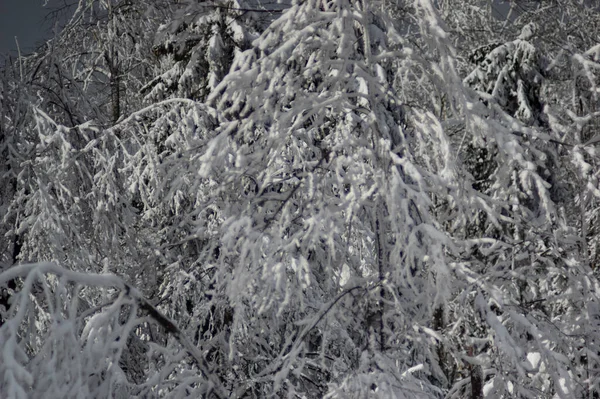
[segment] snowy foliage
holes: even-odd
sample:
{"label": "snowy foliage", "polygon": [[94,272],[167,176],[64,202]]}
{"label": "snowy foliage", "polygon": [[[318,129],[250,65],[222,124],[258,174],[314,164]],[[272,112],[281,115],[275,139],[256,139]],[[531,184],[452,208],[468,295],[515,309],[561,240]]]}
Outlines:
{"label": "snowy foliage", "polygon": [[[259,0],[199,2],[81,0],[65,30],[42,51],[4,67],[0,96],[0,206],[0,347],[0,396],[9,398],[298,397],[357,398],[592,398],[598,396],[600,286],[596,266],[600,252],[597,205],[600,192],[596,156],[598,47],[579,39],[562,48],[540,33],[553,8],[521,9],[503,22],[474,0],[456,8],[457,1],[311,0],[276,3]],[[488,43],[469,29],[480,26],[495,32]]]}

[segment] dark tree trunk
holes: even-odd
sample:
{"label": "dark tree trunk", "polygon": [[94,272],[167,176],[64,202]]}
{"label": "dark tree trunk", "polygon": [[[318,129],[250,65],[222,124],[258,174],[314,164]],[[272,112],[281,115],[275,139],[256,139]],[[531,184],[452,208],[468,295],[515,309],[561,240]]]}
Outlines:
{"label": "dark tree trunk", "polygon": [[116,51],[111,51],[111,54],[105,53],[105,58],[108,65],[110,74],[109,78],[109,82],[111,94],[111,106],[112,122],[116,123],[120,117],[121,112],[120,107],[120,84],[118,62],[118,56]]}
{"label": "dark tree trunk", "polygon": [[484,379],[483,370],[480,365],[471,365],[471,399],[484,399],[483,391]]}
{"label": "dark tree trunk", "polygon": [[[447,379],[448,377],[448,369],[446,352],[444,346],[443,342],[438,342],[436,350],[438,357],[438,362],[441,369],[444,373]],[[435,331],[442,331],[444,327],[444,310],[442,305],[436,307],[433,313],[433,321],[432,326]]]}

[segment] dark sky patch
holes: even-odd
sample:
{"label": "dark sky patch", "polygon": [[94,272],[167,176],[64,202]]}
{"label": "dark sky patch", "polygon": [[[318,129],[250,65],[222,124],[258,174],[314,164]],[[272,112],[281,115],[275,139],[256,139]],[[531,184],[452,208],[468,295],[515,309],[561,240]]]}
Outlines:
{"label": "dark sky patch", "polygon": [[23,55],[32,52],[41,41],[48,38],[52,35],[52,24],[51,20],[46,18],[50,11],[64,4],[65,0],[51,0],[46,3],[48,3],[44,8],[44,0],[0,0],[0,54],[10,54],[15,56],[17,47],[15,40],[16,35]]}

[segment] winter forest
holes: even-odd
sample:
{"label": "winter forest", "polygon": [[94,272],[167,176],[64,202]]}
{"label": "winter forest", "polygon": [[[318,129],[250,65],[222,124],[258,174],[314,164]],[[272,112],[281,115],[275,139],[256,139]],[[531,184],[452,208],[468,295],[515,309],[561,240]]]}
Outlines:
{"label": "winter forest", "polygon": [[199,398],[596,399],[600,397],[600,11],[597,1],[562,0],[210,0],[71,0],[51,14],[65,26],[33,53],[6,60],[0,75],[0,397],[8,399],[43,398]]}

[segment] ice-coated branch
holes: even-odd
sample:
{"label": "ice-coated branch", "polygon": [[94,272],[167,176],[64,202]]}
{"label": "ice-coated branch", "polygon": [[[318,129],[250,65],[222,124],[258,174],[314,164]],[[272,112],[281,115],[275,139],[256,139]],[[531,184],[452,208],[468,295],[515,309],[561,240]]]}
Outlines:
{"label": "ice-coated branch", "polygon": [[[208,392],[222,399],[227,396],[216,376],[210,372],[210,368],[206,360],[201,353],[174,322],[157,309],[136,289],[115,275],[105,274],[104,275],[79,272],[68,270],[55,263],[46,262],[42,263],[23,264],[14,266],[0,274],[0,287],[13,280],[20,278],[30,282],[24,287],[27,291],[31,290],[33,281],[44,275],[54,275],[62,281],[66,281],[90,288],[115,288],[121,292],[121,301],[128,299],[137,304],[140,310],[144,312],[178,342],[193,359],[201,374],[202,378],[209,381]],[[7,322],[4,327],[0,327],[0,343],[3,336],[1,330],[14,329],[25,317],[24,313],[28,307],[28,292],[22,292],[17,291],[16,294],[21,300],[13,301],[13,305],[8,312]],[[14,306],[18,307],[18,311],[15,315],[18,319],[17,324],[11,322],[10,312]],[[91,334],[95,331],[97,323],[92,323],[91,327],[84,329],[84,335]],[[110,308],[115,306],[116,296],[112,304],[108,303],[94,309],[97,311],[104,307]],[[51,286],[47,287],[51,280],[42,281],[44,291],[53,290]],[[91,320],[103,314],[101,310],[96,316],[92,316]],[[62,298],[59,300],[66,302],[70,298]],[[56,318],[58,309],[54,309],[54,315]],[[83,312],[89,317],[91,316],[91,312]],[[63,290],[64,287],[55,289]],[[60,295],[57,291],[54,295]]]}

